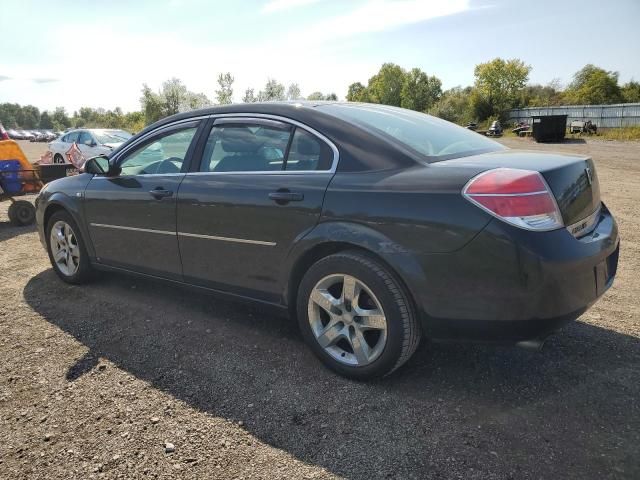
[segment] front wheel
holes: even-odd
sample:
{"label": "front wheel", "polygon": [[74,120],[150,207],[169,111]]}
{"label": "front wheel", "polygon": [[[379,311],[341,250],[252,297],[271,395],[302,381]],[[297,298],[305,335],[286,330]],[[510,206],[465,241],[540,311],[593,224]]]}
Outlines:
{"label": "front wheel", "polygon": [[47,240],[49,257],[55,272],[63,281],[73,284],[81,284],[89,280],[92,274],[92,270],[84,242],[77,225],[71,216],[65,211],[58,211],[51,216],[47,225]]}
{"label": "front wheel", "polygon": [[329,256],[319,261],[308,270],[300,285],[297,301],[297,315],[301,330],[307,344],[326,366],[344,376],[356,379],[368,379],[388,375],[405,363],[415,351],[419,343],[421,331],[408,294],[400,283],[386,267],[367,255],[350,251]]}

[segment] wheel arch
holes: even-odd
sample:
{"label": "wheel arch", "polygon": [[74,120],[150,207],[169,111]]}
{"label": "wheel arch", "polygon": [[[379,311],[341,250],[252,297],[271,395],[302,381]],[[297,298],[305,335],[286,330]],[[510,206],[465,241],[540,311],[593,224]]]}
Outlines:
{"label": "wheel arch", "polygon": [[95,258],[95,253],[86,224],[82,220],[80,210],[79,211],[80,206],[69,197],[63,194],[55,194],[48,201],[43,213],[42,227],[46,242],[47,228],[50,219],[56,212],[63,211],[70,215],[78,226],[81,235],[90,258]]}
{"label": "wheel arch", "polygon": [[411,284],[416,275],[423,277],[420,265],[410,252],[373,229],[367,226],[345,222],[329,222],[319,225],[294,247],[290,255],[287,269],[288,275],[285,282],[284,300],[291,315],[295,315],[298,290],[299,285],[304,275],[312,265],[321,259],[333,254],[349,250],[359,252],[377,261],[387,269],[409,295],[408,299],[420,319],[424,319],[424,311],[418,303],[418,297]]}

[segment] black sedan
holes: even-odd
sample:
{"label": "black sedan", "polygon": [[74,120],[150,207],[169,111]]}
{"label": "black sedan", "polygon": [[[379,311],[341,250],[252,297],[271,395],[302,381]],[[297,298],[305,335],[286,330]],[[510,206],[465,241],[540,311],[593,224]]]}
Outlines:
{"label": "black sedan", "polygon": [[360,379],[389,374],[411,358],[422,337],[437,341],[485,341],[535,347],[564,323],[575,320],[611,286],[616,272],[619,243],[616,221],[600,199],[598,178],[591,158],[515,151],[468,130],[424,114],[382,105],[319,102],[250,104],[219,107],[179,114],[146,128],[107,157],[97,157],[86,162],[85,173],[51,182],[37,198],[38,231],[57,274],[67,283],[84,283],[98,270],[126,271],[194,286],[277,307],[297,317],[303,335],[314,353],[329,367],[346,376]]}

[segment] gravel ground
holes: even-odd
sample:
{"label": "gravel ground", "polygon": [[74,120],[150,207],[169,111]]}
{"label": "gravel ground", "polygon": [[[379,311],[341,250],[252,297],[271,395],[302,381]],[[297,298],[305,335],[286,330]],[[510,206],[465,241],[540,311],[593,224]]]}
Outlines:
{"label": "gravel ground", "polygon": [[[614,287],[578,321],[550,339],[542,352],[471,345],[424,344],[412,360],[391,378],[372,383],[354,383],[331,374],[307,351],[293,322],[256,309],[169,285],[109,273],[86,287],[70,287],[55,278],[34,228],[13,228],[7,222],[5,202],[0,207],[0,479],[29,478],[351,478],[575,479],[640,478],[640,275],[640,143],[597,142],[538,145],[527,140],[504,139],[510,146],[591,154],[597,163],[604,199],[617,217],[623,240],[619,273]],[[34,158],[44,146],[26,144],[27,155]]]}

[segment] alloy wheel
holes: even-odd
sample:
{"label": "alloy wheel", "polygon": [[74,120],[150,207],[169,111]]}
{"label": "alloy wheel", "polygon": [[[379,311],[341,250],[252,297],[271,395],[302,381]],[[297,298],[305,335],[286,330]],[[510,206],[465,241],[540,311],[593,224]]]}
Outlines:
{"label": "alloy wheel", "polygon": [[387,337],[387,319],[379,301],[368,286],[353,276],[345,274],[332,274],[321,279],[311,291],[308,306],[308,317],[312,332],[317,342],[332,358],[347,366],[365,366],[375,361],[383,352]]}
{"label": "alloy wheel", "polygon": [[50,246],[53,259],[60,272],[67,276],[73,276],[78,270],[80,262],[80,250],[76,236],[69,224],[61,220],[55,223],[52,228],[50,234]]}

